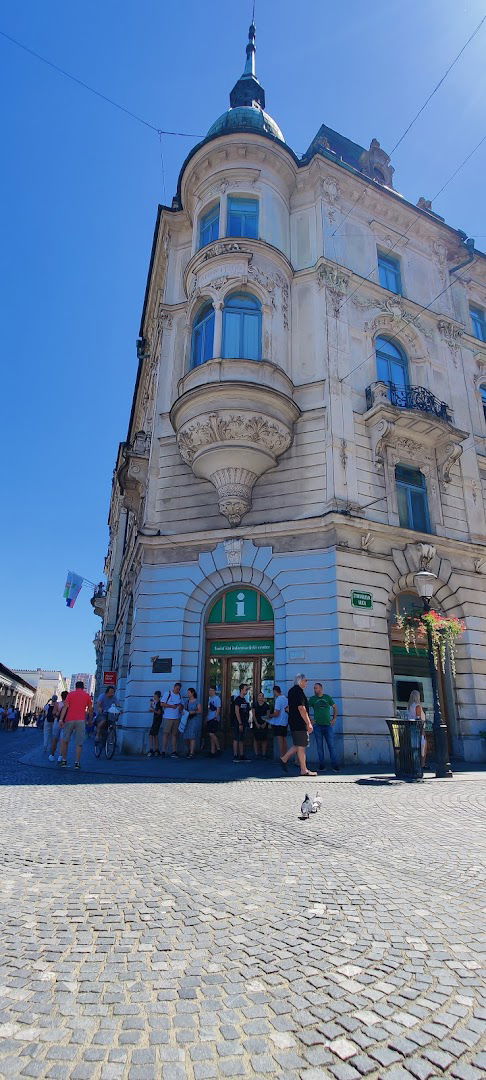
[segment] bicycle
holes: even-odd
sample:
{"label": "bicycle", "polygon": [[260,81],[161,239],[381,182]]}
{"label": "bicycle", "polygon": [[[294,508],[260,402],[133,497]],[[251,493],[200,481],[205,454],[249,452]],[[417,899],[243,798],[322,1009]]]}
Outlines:
{"label": "bicycle", "polygon": [[110,709],[106,716],[108,721],[102,739],[95,738],[94,751],[96,756],[99,760],[104,748],[106,757],[109,761],[113,757],[117,743],[117,721],[119,713],[118,710],[112,713]]}

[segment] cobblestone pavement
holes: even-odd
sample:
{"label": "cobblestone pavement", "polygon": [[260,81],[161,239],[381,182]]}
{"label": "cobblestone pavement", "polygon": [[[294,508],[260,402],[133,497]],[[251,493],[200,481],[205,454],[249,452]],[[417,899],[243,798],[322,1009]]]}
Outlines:
{"label": "cobblestone pavement", "polygon": [[486,1072],[486,994],[484,976],[484,836],[486,776],[406,786],[318,782],[323,808],[306,823],[297,818],[306,783],[300,778],[188,784],[105,777],[31,767],[19,762],[19,748],[38,735],[0,733],[0,1077],[72,1078],[76,1080],[201,1080],[241,1076],[288,1080],[428,1079],[446,1075],[462,1080],[482,1080]]}

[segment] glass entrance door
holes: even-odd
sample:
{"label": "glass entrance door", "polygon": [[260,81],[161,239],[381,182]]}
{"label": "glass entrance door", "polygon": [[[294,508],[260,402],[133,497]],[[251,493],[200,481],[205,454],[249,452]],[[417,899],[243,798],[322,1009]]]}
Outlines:
{"label": "glass entrance door", "polygon": [[237,657],[209,656],[206,675],[206,699],[209,685],[214,684],[221,698],[222,704],[221,712],[222,722],[222,747],[230,748],[232,740],[231,717],[231,698],[238,695],[240,683],[246,683],[249,688],[247,696],[250,704],[261,690],[266,698],[271,702],[273,698],[274,664],[273,654],[261,656],[243,655]]}

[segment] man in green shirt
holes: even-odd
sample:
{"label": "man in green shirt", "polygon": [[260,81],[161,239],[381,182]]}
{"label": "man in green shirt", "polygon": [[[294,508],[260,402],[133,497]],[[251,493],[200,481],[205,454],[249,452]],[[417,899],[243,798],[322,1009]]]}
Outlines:
{"label": "man in green shirt", "polygon": [[313,712],[314,732],[319,760],[319,769],[324,771],[324,740],[327,745],[331,760],[331,766],[334,772],[339,772],[339,768],[335,745],[335,736],[334,727],[337,715],[337,707],[332,697],[324,693],[323,684],[317,681],[314,685],[314,694],[309,700],[309,706]]}

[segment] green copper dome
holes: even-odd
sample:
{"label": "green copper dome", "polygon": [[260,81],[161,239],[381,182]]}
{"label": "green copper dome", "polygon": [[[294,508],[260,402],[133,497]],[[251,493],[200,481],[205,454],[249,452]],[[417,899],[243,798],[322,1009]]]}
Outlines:
{"label": "green copper dome", "polygon": [[260,107],[248,106],[239,106],[229,109],[218,118],[208,131],[208,137],[222,134],[226,134],[238,131],[252,131],[272,136],[285,143],[284,135],[273,118]]}
{"label": "green copper dome", "polygon": [[240,131],[251,131],[274,137],[280,141],[285,142],[284,136],[277,124],[269,114],[265,112],[265,92],[258,79],[255,72],[255,26],[252,21],[249,31],[248,43],[246,47],[246,61],[243,73],[233,88],[230,94],[230,108],[218,118],[208,131],[208,137]]}

